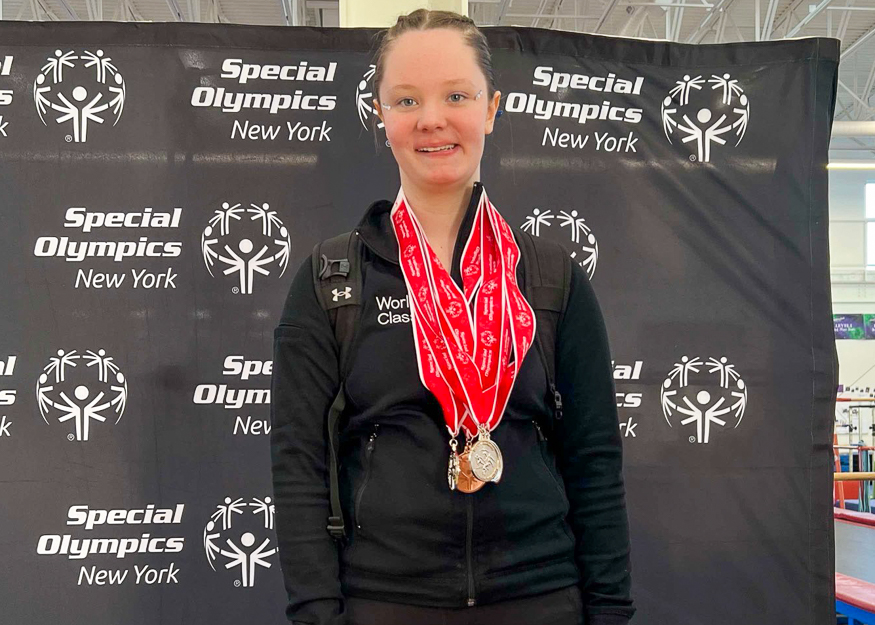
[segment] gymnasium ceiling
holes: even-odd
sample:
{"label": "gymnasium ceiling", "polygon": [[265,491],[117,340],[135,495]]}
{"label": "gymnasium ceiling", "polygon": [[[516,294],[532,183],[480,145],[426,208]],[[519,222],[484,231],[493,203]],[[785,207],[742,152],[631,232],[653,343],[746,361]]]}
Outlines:
{"label": "gymnasium ceiling", "polygon": [[[875,0],[469,0],[469,15],[481,26],[525,26],[701,44],[821,36],[840,38],[842,49],[835,120],[840,121],[868,121],[875,118],[875,107],[870,105],[875,85]],[[192,21],[270,25],[338,26],[338,0],[0,0],[0,18],[7,20],[57,20]],[[832,148],[842,157],[875,157],[875,138],[862,133],[858,136],[834,138]]]}

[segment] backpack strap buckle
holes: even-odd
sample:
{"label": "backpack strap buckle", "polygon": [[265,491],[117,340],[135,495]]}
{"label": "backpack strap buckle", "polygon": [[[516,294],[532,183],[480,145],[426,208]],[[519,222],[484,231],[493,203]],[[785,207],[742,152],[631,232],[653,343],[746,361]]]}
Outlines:
{"label": "backpack strap buckle", "polygon": [[343,518],[338,516],[329,516],[328,521],[327,529],[332,538],[338,541],[345,539],[345,532]]}
{"label": "backpack strap buckle", "polygon": [[[320,259],[320,268],[318,276],[321,279],[327,279],[334,276],[348,277],[350,270],[350,262],[348,258],[330,259],[324,254],[321,254]],[[338,267],[335,271],[331,268],[337,263]]]}

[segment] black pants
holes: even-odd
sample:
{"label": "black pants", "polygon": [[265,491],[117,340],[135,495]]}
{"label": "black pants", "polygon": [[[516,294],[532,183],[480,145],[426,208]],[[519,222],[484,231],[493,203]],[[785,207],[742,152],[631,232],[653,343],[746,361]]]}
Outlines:
{"label": "black pants", "polygon": [[458,608],[435,608],[370,600],[346,596],[346,609],[349,614],[349,625],[573,625],[581,625],[583,621],[583,600],[578,586],[574,585],[554,592],[479,606]]}

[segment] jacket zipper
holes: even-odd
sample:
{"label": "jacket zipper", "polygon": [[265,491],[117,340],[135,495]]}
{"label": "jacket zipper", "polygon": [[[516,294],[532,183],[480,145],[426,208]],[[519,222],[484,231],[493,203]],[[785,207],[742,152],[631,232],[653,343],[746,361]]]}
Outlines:
{"label": "jacket zipper", "polygon": [[365,450],[365,464],[366,466],[364,479],[360,487],[355,500],[355,520],[357,529],[361,529],[360,516],[359,516],[361,500],[369,479],[371,471],[371,458],[375,445],[375,441],[378,435],[379,429],[379,424],[375,424],[374,429],[369,438]]}
{"label": "jacket zipper", "polygon": [[466,496],[467,518],[466,549],[468,588],[468,596],[467,603],[468,607],[473,607],[476,603],[474,582],[473,561],[473,496]]}
{"label": "jacket zipper", "polygon": [[[467,606],[472,607],[476,605],[474,573],[473,566],[473,525],[474,521],[473,500],[473,495],[467,495],[466,500],[467,519],[466,534],[466,547],[468,596],[467,601]],[[457,232],[457,237],[451,262],[451,278],[455,281],[457,285],[462,286],[463,280],[461,273],[461,258],[463,250],[464,242]],[[470,227],[473,228],[473,222]],[[468,213],[465,214],[467,219]]]}

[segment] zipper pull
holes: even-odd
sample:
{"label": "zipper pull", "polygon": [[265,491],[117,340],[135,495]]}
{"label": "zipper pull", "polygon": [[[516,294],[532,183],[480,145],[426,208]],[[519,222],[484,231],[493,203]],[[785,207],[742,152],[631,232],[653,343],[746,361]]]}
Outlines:
{"label": "zipper pull", "polygon": [[561,420],[563,416],[562,401],[561,395],[557,389],[555,383],[551,382],[550,385],[553,396],[554,407],[555,417],[557,420]]}
{"label": "zipper pull", "polygon": [[373,451],[375,444],[375,439],[377,438],[379,429],[379,424],[374,424],[374,429],[370,436],[367,444],[366,451],[369,452]]}
{"label": "zipper pull", "polygon": [[534,420],[533,419],[533,423],[536,429],[537,434],[540,441],[546,441],[546,438],[538,422]]}

